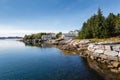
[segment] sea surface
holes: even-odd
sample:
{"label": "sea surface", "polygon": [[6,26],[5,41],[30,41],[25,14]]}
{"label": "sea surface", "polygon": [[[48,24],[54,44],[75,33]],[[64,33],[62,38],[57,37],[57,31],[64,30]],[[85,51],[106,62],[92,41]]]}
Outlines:
{"label": "sea surface", "polygon": [[63,53],[58,49],[54,47],[42,47],[28,46],[21,42],[14,40],[10,39],[8,40],[0,40],[0,80],[103,80],[105,79],[101,76],[95,71],[88,66],[86,59],[83,58],[77,55],[71,55]]}

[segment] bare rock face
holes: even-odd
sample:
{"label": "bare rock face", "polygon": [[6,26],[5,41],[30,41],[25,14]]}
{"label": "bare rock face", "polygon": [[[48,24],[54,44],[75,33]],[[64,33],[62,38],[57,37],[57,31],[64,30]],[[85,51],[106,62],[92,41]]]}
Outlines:
{"label": "bare rock face", "polygon": [[120,57],[120,51],[118,54],[118,57]]}
{"label": "bare rock face", "polygon": [[88,43],[91,41],[87,40],[69,40],[69,42],[68,40],[66,44],[62,46],[62,49],[70,51],[75,51],[76,50],[77,51],[86,50],[88,46]]}
{"label": "bare rock face", "polygon": [[93,55],[95,59],[98,59],[100,56],[100,54],[93,53],[92,55]]}
{"label": "bare rock face", "polygon": [[112,61],[112,66],[116,68],[120,67],[120,62],[116,61],[114,61],[113,63]]}
{"label": "bare rock face", "polygon": [[89,52],[90,50],[91,54],[89,54],[90,58],[91,59],[103,64],[105,64],[103,63],[107,64],[107,68],[112,72],[116,73],[120,73],[120,44],[115,45],[111,45],[112,43],[111,44],[105,43],[107,44],[101,43],[103,44],[89,44],[88,48],[87,48]]}
{"label": "bare rock face", "polygon": [[103,54],[104,52],[104,50],[102,50],[98,49],[98,50],[93,51],[98,54]]}
{"label": "bare rock face", "polygon": [[111,72],[118,73],[119,73],[119,70],[115,69],[111,69]]}
{"label": "bare rock face", "polygon": [[108,61],[119,61],[119,58],[116,56],[108,56]]}
{"label": "bare rock face", "polygon": [[94,48],[95,45],[93,44],[89,44],[88,49],[88,51],[94,52],[95,49]]}
{"label": "bare rock face", "polygon": [[118,56],[118,52],[114,51],[108,51],[108,50],[104,52],[104,54],[109,55],[114,57]]}
{"label": "bare rock face", "polygon": [[108,56],[104,54],[102,54],[100,55],[101,59],[106,60],[108,59]]}
{"label": "bare rock face", "polygon": [[109,51],[113,50],[112,47],[113,46],[108,45],[106,45],[104,46],[105,50],[109,50]]}
{"label": "bare rock face", "polygon": [[94,60],[94,56],[91,55],[90,57],[93,61]]}

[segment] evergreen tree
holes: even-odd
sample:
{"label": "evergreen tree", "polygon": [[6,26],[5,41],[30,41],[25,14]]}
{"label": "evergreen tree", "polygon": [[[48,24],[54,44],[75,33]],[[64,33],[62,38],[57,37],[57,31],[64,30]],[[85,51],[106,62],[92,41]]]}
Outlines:
{"label": "evergreen tree", "polygon": [[102,16],[102,12],[100,8],[98,8],[98,10],[95,22],[96,22],[96,33],[95,38],[100,38],[105,37],[103,35],[104,33],[104,29],[105,27],[104,23],[105,19],[103,15]]}
{"label": "evergreen tree", "polygon": [[112,13],[109,14],[107,18],[105,18],[102,14],[102,12],[100,8],[98,8],[98,10],[97,14],[95,14],[91,17],[84,23],[83,24],[81,31],[79,33],[79,37],[81,38],[85,38],[83,39],[88,38],[105,38],[109,37],[118,36],[120,33],[120,14],[116,15],[115,15]]}
{"label": "evergreen tree", "polygon": [[115,15],[112,13],[110,13],[106,19],[106,21],[108,32],[108,36],[113,37],[111,36],[115,36],[115,26],[116,28],[115,19],[116,18]]}
{"label": "evergreen tree", "polygon": [[116,23],[115,21],[116,27],[115,26],[116,33],[115,31],[116,35],[119,35],[120,33],[120,15],[119,13],[116,17],[116,21],[115,19]]}

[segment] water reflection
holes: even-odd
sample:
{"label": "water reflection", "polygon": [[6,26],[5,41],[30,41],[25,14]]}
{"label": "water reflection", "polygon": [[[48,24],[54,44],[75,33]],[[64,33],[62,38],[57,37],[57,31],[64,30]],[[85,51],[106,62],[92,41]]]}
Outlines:
{"label": "water reflection", "polygon": [[[86,80],[105,80],[99,75],[98,74],[95,70],[91,69],[89,65],[88,66],[88,62],[86,58],[79,57],[79,55],[75,52],[68,51],[62,50],[60,50],[62,54],[62,55],[67,56],[72,56],[70,57],[74,56],[78,56],[80,60],[80,63],[76,64],[77,65],[81,65],[76,67],[78,71],[77,71],[79,75],[80,73],[79,77],[77,74],[76,77],[77,77],[81,80],[86,77]],[[32,46],[36,47],[45,48],[49,48],[53,47],[52,45],[44,44],[32,44],[28,43],[30,44],[26,43],[25,44],[26,46],[30,46],[34,47]],[[72,68],[72,65],[71,68],[69,67],[72,71],[70,74],[75,74],[77,73],[73,71],[76,69]],[[54,46],[54,47],[58,48],[58,46]],[[62,73],[65,74],[64,70]],[[85,75],[83,77],[83,74],[87,74]],[[63,77],[62,75],[61,78]],[[66,68],[65,66],[64,68]],[[74,61],[74,58],[73,59]],[[81,76],[81,79],[80,78]]]}
{"label": "water reflection", "polygon": [[[103,79],[108,80],[120,80],[120,74],[116,74],[111,72],[108,68],[107,65],[103,64],[100,63],[92,60],[88,58],[84,58],[80,57],[81,63],[79,64],[83,67],[81,67],[83,71],[87,71],[82,73],[89,75],[89,72],[91,72],[91,75],[89,76],[92,76],[92,74],[96,74],[96,77],[98,77],[98,79],[95,79],[91,78],[94,80],[105,80]],[[54,47],[52,45],[44,44],[24,44],[27,46],[34,46],[42,48],[47,48]],[[75,52],[61,50],[61,54],[62,53],[67,56],[67,55],[74,56],[79,56],[79,54]],[[99,77],[100,76],[104,77],[104,79]],[[56,47],[58,48],[57,45]],[[87,79],[90,80],[92,79]],[[98,74],[100,75],[97,75]]]}
{"label": "water reflection", "polygon": [[37,44],[29,43],[25,43],[25,46],[29,46],[36,47],[45,48],[49,48],[54,47],[52,45],[48,44]]}
{"label": "water reflection", "polygon": [[[14,41],[4,41],[0,43],[3,47],[5,42],[7,47],[4,47],[4,50],[0,51],[1,55],[0,53],[0,80],[104,80],[103,77],[102,77],[95,72],[94,70],[90,69],[88,65],[87,64],[84,59],[75,54],[71,55],[66,54],[60,51],[60,50],[49,45],[44,44],[42,45],[37,45],[39,47],[34,47],[35,45],[26,45],[26,46],[20,42]],[[13,46],[15,47],[10,47]],[[32,47],[29,47],[30,46]]]}
{"label": "water reflection", "polygon": [[[112,73],[108,67],[108,65],[104,64],[102,64],[94,60],[92,60],[89,58],[81,57],[83,58],[79,57],[82,59],[82,62],[85,66],[86,64],[87,69],[91,70],[89,71],[94,71],[94,73],[98,74],[103,77],[104,77],[105,80],[120,80],[120,74],[116,73]],[[78,53],[77,52],[73,52],[61,50],[62,53],[66,55],[78,55]]]}
{"label": "water reflection", "polygon": [[[106,79],[104,80],[119,80],[120,78],[120,74],[116,74],[111,72],[108,68],[107,65],[99,63],[88,58],[81,58],[80,56],[81,61],[82,59],[81,64],[86,65],[84,66],[88,68],[85,68],[89,70],[88,71],[95,73],[93,74],[98,74],[103,77]],[[42,48],[48,48],[53,47],[52,45],[44,44],[29,44],[27,43],[24,45],[29,46],[34,46]],[[69,51],[61,50],[61,54],[62,53],[65,55],[73,55],[71,56],[75,55],[79,56],[80,55],[76,52]],[[58,48],[58,46],[54,46],[54,47]]]}
{"label": "water reflection", "polygon": [[87,58],[87,62],[91,69],[92,69],[99,73],[99,75],[103,76],[105,79],[106,80],[120,80],[120,74],[114,73],[111,72],[108,68],[106,64],[102,64],[96,61],[90,60],[92,59]]}

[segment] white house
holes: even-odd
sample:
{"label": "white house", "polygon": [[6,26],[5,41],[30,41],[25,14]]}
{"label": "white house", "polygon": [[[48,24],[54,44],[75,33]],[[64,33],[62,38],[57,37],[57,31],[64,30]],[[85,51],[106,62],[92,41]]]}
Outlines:
{"label": "white house", "polygon": [[68,40],[73,39],[78,36],[79,31],[77,30],[73,31],[68,32],[70,33],[66,33],[62,34],[64,35],[64,40]]}
{"label": "white house", "polygon": [[54,38],[55,37],[55,33],[49,33],[51,34],[43,35],[41,36],[41,40],[50,40]]}
{"label": "white house", "polygon": [[76,36],[78,36],[79,30],[73,30],[75,31],[70,31],[69,34]]}

